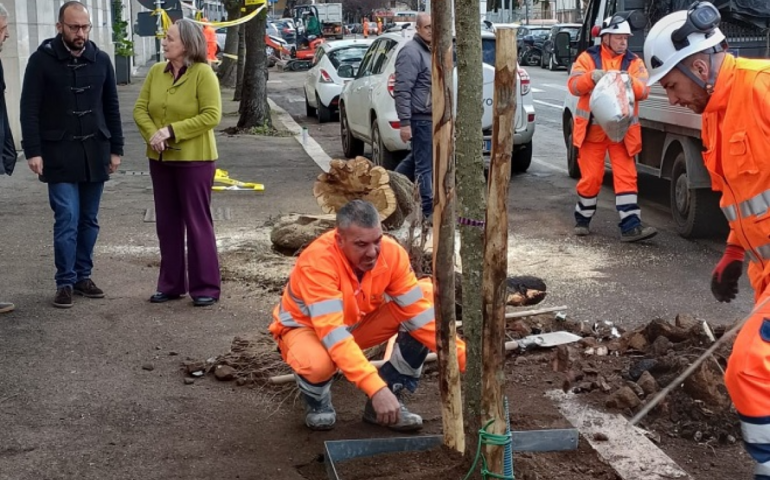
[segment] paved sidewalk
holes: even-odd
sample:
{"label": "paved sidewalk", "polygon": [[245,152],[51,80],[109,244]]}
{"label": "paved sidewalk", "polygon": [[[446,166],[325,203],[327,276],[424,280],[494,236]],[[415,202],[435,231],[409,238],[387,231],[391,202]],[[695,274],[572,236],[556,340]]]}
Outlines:
{"label": "paved sidewalk", "polygon": [[[225,282],[221,302],[212,308],[193,308],[189,299],[156,306],[146,301],[155,289],[158,262],[155,224],[144,220],[153,203],[144,144],[132,120],[132,109],[143,82],[136,77],[130,85],[119,87],[126,150],[120,172],[106,186],[100,215],[101,231],[95,254],[94,281],[107,292],[106,298],[97,300],[78,298],[72,310],[53,309],[54,279],[51,214],[45,188],[21,161],[12,177],[0,177],[0,299],[16,302],[17,310],[0,318],[0,480],[43,479],[190,479],[261,478],[259,446],[252,438],[254,431],[281,436],[279,428],[261,422],[254,414],[265,409],[260,393],[241,388],[235,395],[228,387],[205,381],[190,387],[183,384],[179,368],[184,357],[204,359],[226,352],[234,336],[264,329],[277,295],[254,285]],[[219,168],[228,170],[232,178],[265,184],[265,193],[214,192],[213,209],[223,218],[215,221],[221,256],[234,246],[248,247],[269,234],[263,224],[287,212],[319,212],[311,188],[320,170],[293,137],[226,136],[221,130],[237,123],[237,103],[230,101],[232,91],[224,91],[223,121],[218,130]]]}

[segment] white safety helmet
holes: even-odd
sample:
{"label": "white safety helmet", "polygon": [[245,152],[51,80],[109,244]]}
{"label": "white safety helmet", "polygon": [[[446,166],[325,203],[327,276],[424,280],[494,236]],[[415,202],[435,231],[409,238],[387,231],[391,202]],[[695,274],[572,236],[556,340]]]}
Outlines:
{"label": "white safety helmet", "polygon": [[726,41],[726,37],[717,26],[720,20],[719,11],[709,2],[698,2],[689,11],[683,10],[672,13],[664,17],[654,25],[647,36],[644,45],[644,59],[650,75],[648,82],[650,86],[656,83],[678,65],[686,58],[696,53],[709,51],[714,52],[723,51],[722,44]]}
{"label": "white safety helmet", "polygon": [[600,37],[606,34],[623,35],[628,35],[632,36],[631,27],[629,23],[624,16],[618,15],[608,17],[602,22],[601,29],[599,33]]}

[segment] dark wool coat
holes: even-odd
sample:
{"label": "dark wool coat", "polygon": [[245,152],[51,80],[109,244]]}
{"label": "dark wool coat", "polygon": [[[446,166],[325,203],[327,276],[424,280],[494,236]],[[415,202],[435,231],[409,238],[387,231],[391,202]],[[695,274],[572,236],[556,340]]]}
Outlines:
{"label": "dark wool coat", "polygon": [[4,174],[11,175],[14,170],[17,158],[17,153],[15,149],[15,145],[9,123],[6,103],[5,98],[5,88],[4,73],[2,63],[0,63],[0,155],[3,159],[0,162],[0,174]]}
{"label": "dark wool coat", "polygon": [[100,182],[108,180],[108,169],[111,154],[122,155],[124,142],[114,70],[109,56],[89,40],[81,57],[73,57],[64,45],[63,38],[59,35],[52,39],[45,40],[29,60],[24,79],[20,104],[22,133],[22,145],[26,158],[41,156],[43,160],[43,170],[42,181],[53,183]]}

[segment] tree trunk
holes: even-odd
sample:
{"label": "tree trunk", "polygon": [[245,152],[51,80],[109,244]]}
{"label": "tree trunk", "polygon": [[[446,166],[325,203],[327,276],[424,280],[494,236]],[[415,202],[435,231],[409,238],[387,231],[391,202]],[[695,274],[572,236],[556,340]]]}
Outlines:
{"label": "tree trunk", "polygon": [[[236,78],[237,77],[233,101],[240,101],[242,97],[246,57],[246,48],[245,33],[246,25],[242,23],[238,28],[238,54]],[[239,113],[242,113],[242,103],[239,107]],[[252,22],[257,20],[252,18]]]}
{"label": "tree trunk", "polygon": [[[485,227],[484,270],[483,292],[484,304],[483,343],[484,365],[482,407],[486,418],[495,420],[488,429],[490,433],[500,435],[505,434],[506,424],[503,409],[504,362],[505,358],[505,307],[507,296],[507,272],[508,226],[507,203],[513,145],[516,104],[516,76],[517,72],[516,29],[498,27],[496,34],[496,59],[492,149],[489,177],[488,203]],[[484,451],[490,472],[503,474],[503,447],[486,445]]]}
{"label": "tree trunk", "polygon": [[451,6],[449,1],[432,2],[432,26],[433,30],[432,53],[433,154],[434,211],[433,216],[434,249],[433,268],[435,315],[437,322],[437,350],[439,362],[439,386],[442,402],[443,433],[444,445],[464,453],[465,445],[460,378],[456,348],[454,253],[456,215],[455,204],[454,130],[452,96],[453,51]]}
{"label": "tree trunk", "polygon": [[242,97],[240,107],[240,116],[237,127],[241,129],[248,129],[259,126],[272,129],[272,122],[269,105],[267,99],[267,59],[265,41],[267,15],[266,8],[253,19],[246,23],[246,57]]}
{"label": "tree trunk", "polygon": [[[455,0],[455,16],[458,87],[457,95],[456,148],[458,213],[459,217],[483,221],[485,213],[485,186],[482,151],[483,134],[480,128],[483,114],[482,92],[483,88],[482,59],[478,2],[474,0]],[[481,408],[482,376],[482,298],[478,295],[463,295],[462,302],[463,332],[466,341],[467,355],[464,396],[464,411],[467,452],[476,452],[478,440],[477,432],[482,426]],[[461,228],[462,292],[480,292],[482,288],[483,244],[483,228],[465,225],[461,221]]]}
{"label": "tree trunk", "polygon": [[[237,59],[231,57],[228,55],[237,56],[238,52],[238,35],[240,28],[237,26],[227,28],[226,40],[224,47],[222,62],[217,72],[221,86],[231,88],[235,87],[237,82]],[[227,11],[227,16],[228,20],[234,20],[240,17],[240,2],[236,0],[226,0],[225,4]]]}

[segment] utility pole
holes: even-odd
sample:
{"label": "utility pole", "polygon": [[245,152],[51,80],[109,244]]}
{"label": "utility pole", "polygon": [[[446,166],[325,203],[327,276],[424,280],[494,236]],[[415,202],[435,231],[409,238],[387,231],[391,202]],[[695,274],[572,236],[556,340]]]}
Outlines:
{"label": "utility pole", "polygon": [[[161,45],[160,38],[163,34],[162,23],[162,13],[158,13],[156,16],[156,34],[155,38],[156,54],[156,62],[161,62]],[[162,8],[163,0],[155,0],[156,13]]]}

